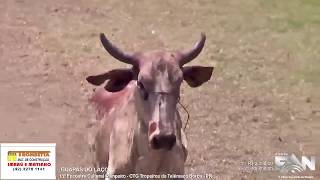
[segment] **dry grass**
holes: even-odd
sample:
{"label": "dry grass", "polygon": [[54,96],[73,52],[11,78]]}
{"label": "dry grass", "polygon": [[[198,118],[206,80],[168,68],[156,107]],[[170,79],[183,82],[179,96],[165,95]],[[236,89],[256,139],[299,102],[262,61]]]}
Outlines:
{"label": "dry grass", "polygon": [[[86,75],[94,74],[124,65],[107,56],[98,40],[98,33],[103,32],[121,47],[129,51],[146,50],[159,48],[178,49],[191,47],[201,32],[206,32],[208,39],[204,51],[194,64],[212,65],[216,67],[212,81],[195,90],[185,86],[182,91],[183,102],[187,105],[192,117],[187,130],[190,155],[186,164],[188,173],[211,173],[221,179],[275,179],[280,173],[266,173],[246,174],[239,171],[241,160],[273,160],[275,152],[295,152],[299,154],[319,155],[320,145],[318,140],[320,123],[319,58],[319,2],[315,0],[300,1],[296,0],[270,1],[239,0],[221,1],[215,0],[187,1],[104,1],[100,0],[86,1],[49,1],[39,0],[25,1],[21,0],[13,1],[7,0],[0,4],[1,39],[0,40],[1,66],[5,70],[0,72],[0,81],[5,85],[1,91],[0,117],[5,125],[0,127],[0,142],[31,142],[57,142],[58,166],[89,166],[89,157],[85,142],[86,130],[85,126],[90,117],[86,99],[92,88],[84,80]],[[317,163],[317,171],[312,174],[319,176],[319,167]],[[4,119],[11,120],[4,123]]]}

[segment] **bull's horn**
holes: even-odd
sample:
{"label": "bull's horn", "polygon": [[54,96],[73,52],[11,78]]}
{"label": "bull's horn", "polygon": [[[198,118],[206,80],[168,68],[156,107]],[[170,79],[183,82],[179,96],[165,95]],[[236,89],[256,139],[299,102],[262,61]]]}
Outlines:
{"label": "bull's horn", "polygon": [[194,59],[199,55],[203,48],[206,40],[206,35],[203,33],[201,33],[201,37],[199,41],[196,43],[192,49],[186,52],[182,53],[181,54],[180,59],[179,57],[179,62],[180,66],[182,66],[187,63]]}
{"label": "bull's horn", "polygon": [[138,66],[138,59],[136,59],[133,55],[124,53],[124,52],[119,49],[108,40],[104,34],[105,33],[100,33],[100,39],[102,44],[107,52],[112,56],[120,61],[124,63],[131,64],[135,66]]}

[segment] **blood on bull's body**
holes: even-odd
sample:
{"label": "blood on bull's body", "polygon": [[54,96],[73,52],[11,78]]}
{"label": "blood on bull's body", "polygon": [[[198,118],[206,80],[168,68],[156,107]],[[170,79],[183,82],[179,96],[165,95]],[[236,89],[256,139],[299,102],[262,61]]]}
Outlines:
{"label": "blood on bull's body", "polygon": [[87,77],[87,81],[92,84],[97,86],[104,85],[94,92],[91,101],[96,107],[98,126],[92,146],[95,155],[94,162],[96,167],[108,167],[106,179],[118,174],[184,174],[184,165],[187,155],[187,142],[182,127],[182,122],[177,107],[180,96],[180,86],[184,80],[191,87],[198,87],[210,79],[212,75],[213,67],[193,66],[185,66],[185,64],[196,58],[204,47],[206,36],[202,33],[200,39],[191,50],[171,52],[163,51],[141,52],[132,54],[123,52],[109,41],[102,33],[100,37],[102,44],[108,53],[116,59],[124,63],[132,65],[132,68],[122,68],[116,69],[97,75]]}

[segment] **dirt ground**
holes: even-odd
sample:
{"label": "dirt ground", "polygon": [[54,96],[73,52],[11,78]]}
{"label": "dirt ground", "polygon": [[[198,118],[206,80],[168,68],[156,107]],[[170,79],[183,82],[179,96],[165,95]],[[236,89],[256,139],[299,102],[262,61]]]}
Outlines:
{"label": "dirt ground", "polygon": [[[280,172],[260,172],[250,173],[241,171],[241,162],[252,161],[274,160],[274,154],[278,152],[294,153],[298,155],[317,156],[315,171],[309,171],[305,174],[313,175],[315,179],[320,179],[320,121],[320,64],[319,60],[320,2],[313,0],[300,1],[296,0],[271,1],[255,0],[211,0],[189,1],[177,0],[151,1],[83,0],[2,0],[0,4],[0,142],[57,142],[57,164],[58,174],[60,167],[91,166],[86,138],[87,134],[86,126],[91,117],[87,100],[93,89],[85,80],[85,76],[99,73],[117,67],[126,66],[111,58],[100,45],[98,34],[102,31],[114,42],[127,51],[145,51],[160,48],[177,49],[190,48],[203,31],[207,34],[207,41],[203,52],[193,64],[216,66],[213,78],[200,88],[192,89],[183,84],[182,101],[186,106],[191,116],[186,132],[189,142],[189,156],[186,164],[187,172],[197,174],[211,173],[218,179],[278,179]],[[184,121],[187,115],[183,114]]]}

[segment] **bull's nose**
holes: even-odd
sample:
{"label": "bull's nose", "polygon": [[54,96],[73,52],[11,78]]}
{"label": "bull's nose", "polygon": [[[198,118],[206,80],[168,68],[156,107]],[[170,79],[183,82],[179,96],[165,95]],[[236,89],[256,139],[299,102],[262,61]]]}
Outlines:
{"label": "bull's nose", "polygon": [[171,150],[174,145],[175,145],[176,141],[176,136],[173,134],[169,134],[171,135],[156,135],[152,138],[151,143],[151,147],[154,149],[162,149]]}

